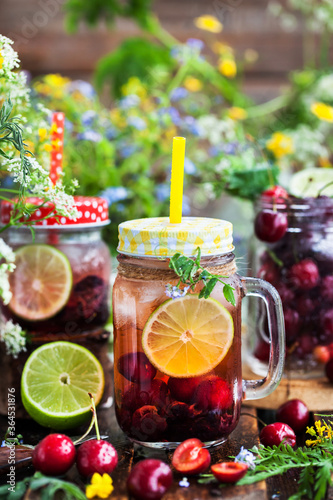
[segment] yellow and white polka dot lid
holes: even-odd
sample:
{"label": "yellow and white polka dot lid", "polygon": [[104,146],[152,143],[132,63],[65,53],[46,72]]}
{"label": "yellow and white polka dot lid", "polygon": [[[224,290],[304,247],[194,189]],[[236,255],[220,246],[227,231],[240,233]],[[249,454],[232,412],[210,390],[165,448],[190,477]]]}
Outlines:
{"label": "yellow and white polka dot lid", "polygon": [[196,255],[196,249],[200,247],[202,255],[206,256],[213,255],[230,253],[234,250],[232,234],[233,227],[231,223],[227,221],[218,219],[198,217],[183,217],[181,223],[177,224],[171,224],[168,217],[160,217],[158,218],[147,218],[132,220],[124,222],[119,225],[119,244],[117,249],[119,253],[128,254],[135,256],[160,256],[169,257],[179,252],[189,257]]}

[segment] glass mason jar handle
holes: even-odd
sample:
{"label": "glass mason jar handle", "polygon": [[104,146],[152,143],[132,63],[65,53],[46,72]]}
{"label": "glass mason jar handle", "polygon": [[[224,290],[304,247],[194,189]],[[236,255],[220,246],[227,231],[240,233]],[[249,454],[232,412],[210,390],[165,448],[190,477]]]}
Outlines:
{"label": "glass mason jar handle", "polygon": [[263,398],[267,396],[275,390],[281,379],[284,367],[285,351],[285,331],[282,304],[279,294],[273,286],[267,282],[261,279],[245,277],[241,279],[245,285],[245,296],[254,296],[262,298],[266,306],[268,324],[270,339],[270,351],[268,369],[267,375],[263,379],[255,380],[243,380],[243,398],[249,400],[253,400]]}

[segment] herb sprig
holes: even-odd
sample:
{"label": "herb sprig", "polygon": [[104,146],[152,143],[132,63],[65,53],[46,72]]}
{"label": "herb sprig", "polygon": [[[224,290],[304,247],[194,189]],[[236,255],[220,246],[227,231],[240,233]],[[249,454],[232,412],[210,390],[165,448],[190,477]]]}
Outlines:
{"label": "herb sprig", "polygon": [[224,282],[221,278],[227,278],[227,276],[222,276],[211,274],[208,270],[203,268],[200,263],[201,257],[201,251],[199,247],[196,249],[197,255],[195,259],[189,258],[178,252],[173,255],[170,259],[169,268],[174,270],[174,271],[180,279],[176,287],[179,292],[181,283],[194,290],[195,286],[200,282],[205,283],[199,294],[199,298],[203,298],[207,299],[211,294],[218,281],[223,284],[223,293],[226,300],[235,306],[234,288],[229,284]]}
{"label": "herb sprig", "polygon": [[36,472],[32,477],[23,479],[22,481],[16,483],[14,491],[9,491],[8,484],[0,487],[0,497],[4,500],[19,500],[23,498],[28,489],[34,491],[42,489],[42,494],[41,498],[51,500],[59,497],[55,497],[57,492],[62,491],[66,500],[86,500],[86,495],[73,483],[56,478],[45,476],[39,472]]}

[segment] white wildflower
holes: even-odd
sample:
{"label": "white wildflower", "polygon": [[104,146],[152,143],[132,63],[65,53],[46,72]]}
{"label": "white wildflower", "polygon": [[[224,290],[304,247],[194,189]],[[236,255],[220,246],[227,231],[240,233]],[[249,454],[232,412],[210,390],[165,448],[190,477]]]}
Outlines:
{"label": "white wildflower", "polygon": [[0,340],[4,342],[6,347],[6,351],[8,355],[12,355],[15,359],[20,352],[26,351],[26,333],[18,324],[14,324],[12,320],[9,320],[6,322],[2,319],[0,326]]}
{"label": "white wildflower", "polygon": [[243,463],[248,464],[249,468],[254,469],[255,467],[255,456],[253,453],[246,449],[242,446],[240,451],[238,455],[235,458],[234,462]]}
{"label": "white wildflower", "polygon": [[186,295],[188,290],[189,290],[190,286],[184,287],[184,289],[182,290],[177,287],[179,286],[172,286],[171,284],[167,284],[166,286],[165,284],[166,292],[165,290],[166,295],[174,300],[175,299],[182,297]]}

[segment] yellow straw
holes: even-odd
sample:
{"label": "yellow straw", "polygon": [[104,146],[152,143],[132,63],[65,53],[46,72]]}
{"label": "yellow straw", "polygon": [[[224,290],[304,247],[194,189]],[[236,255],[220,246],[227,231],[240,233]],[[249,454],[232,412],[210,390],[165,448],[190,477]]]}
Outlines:
{"label": "yellow straw", "polygon": [[186,139],[182,137],[173,137],[172,160],[171,182],[170,201],[170,223],[181,223],[182,217],[183,186],[184,178],[185,142],[186,144]]}

